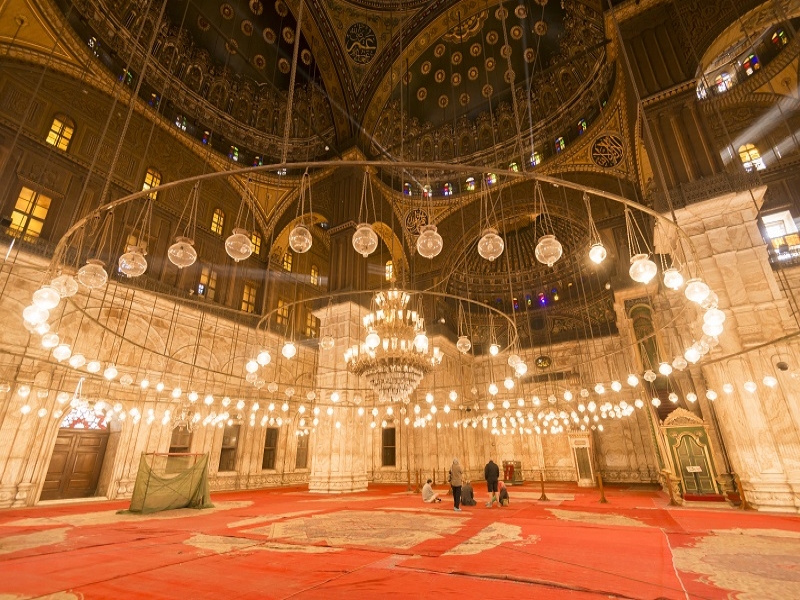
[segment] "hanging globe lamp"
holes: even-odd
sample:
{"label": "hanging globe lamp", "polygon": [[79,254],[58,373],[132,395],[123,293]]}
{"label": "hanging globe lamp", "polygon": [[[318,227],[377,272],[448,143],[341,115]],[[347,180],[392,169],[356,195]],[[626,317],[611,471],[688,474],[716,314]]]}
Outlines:
{"label": "hanging globe lamp", "polygon": [[478,245],[478,252],[481,257],[491,262],[497,259],[502,253],[504,249],[504,243],[502,238],[497,234],[497,230],[493,228],[489,228],[484,231]]}
{"label": "hanging globe lamp", "polygon": [[651,260],[650,260],[647,254],[636,254],[631,258],[629,272],[630,277],[636,282],[646,284],[653,279],[657,272],[657,265]]}
{"label": "hanging globe lamp", "polygon": [[51,286],[58,290],[62,298],[74,296],[78,290],[78,285],[73,276],[68,274],[61,274],[53,279],[50,283]]}
{"label": "hanging globe lamp", "polygon": [[44,285],[34,292],[32,299],[33,304],[45,310],[51,310],[57,307],[61,299],[60,293],[56,288],[51,285]]}
{"label": "hanging globe lamp", "polygon": [[590,260],[596,264],[599,264],[603,262],[607,256],[607,252],[604,246],[601,242],[595,242],[591,247],[589,251],[589,256]]}
{"label": "hanging globe lamp", "polygon": [[98,259],[89,259],[86,264],[79,269],[77,275],[78,282],[91,290],[99,288],[106,284],[108,279],[108,275],[104,268],[103,262]]}
{"label": "hanging globe lamp", "polygon": [[431,259],[439,255],[443,247],[443,241],[442,236],[438,233],[436,225],[425,225],[420,228],[420,235],[417,240],[417,249],[420,255],[426,258]]}
{"label": "hanging globe lamp", "polygon": [[366,223],[358,225],[352,239],[352,244],[355,250],[364,257],[366,258],[376,250],[378,245],[378,237],[370,224]]}
{"label": "hanging globe lamp", "polygon": [[698,304],[702,303],[710,294],[710,290],[707,284],[698,278],[693,278],[688,281],[684,292],[687,299]]}
{"label": "hanging globe lamp", "polygon": [[129,277],[137,277],[142,275],[146,270],[148,265],[145,256],[145,252],[135,245],[128,245],[124,254],[119,257],[118,262],[120,272]]}
{"label": "hanging globe lamp", "polygon": [[174,265],[181,269],[191,266],[197,260],[197,253],[194,247],[194,241],[190,238],[180,236],[175,238],[175,242],[168,248],[168,258]]}
{"label": "hanging globe lamp", "polygon": [[472,345],[470,339],[466,336],[463,335],[458,338],[456,345],[457,349],[463,354],[466,354],[470,350]]}
{"label": "hanging globe lamp", "polygon": [[670,267],[663,272],[663,280],[664,284],[668,289],[677,290],[683,285],[684,281],[683,277],[679,270],[674,267]]}
{"label": "hanging globe lamp", "polygon": [[539,239],[535,249],[535,255],[538,261],[550,267],[561,258],[563,251],[561,243],[556,239],[555,235],[549,234],[543,236]]}
{"label": "hanging globe lamp", "polygon": [[312,234],[304,223],[298,223],[291,231],[289,235],[289,245],[293,251],[299,254],[302,254],[306,252],[312,247],[313,241]]}
{"label": "hanging globe lamp", "polygon": [[235,228],[225,242],[225,248],[226,252],[235,262],[239,262],[250,257],[253,252],[253,245],[248,231],[240,228]]}

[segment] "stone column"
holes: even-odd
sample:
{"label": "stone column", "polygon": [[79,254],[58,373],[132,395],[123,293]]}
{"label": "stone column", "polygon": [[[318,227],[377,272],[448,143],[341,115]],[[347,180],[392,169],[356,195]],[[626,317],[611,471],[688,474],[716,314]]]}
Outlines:
{"label": "stone column", "polygon": [[[336,493],[363,491],[367,490],[367,476],[366,417],[358,415],[359,406],[354,403],[354,392],[363,384],[359,378],[347,372],[344,362],[344,352],[348,347],[358,343],[362,336],[362,317],[368,312],[365,308],[353,302],[348,301],[314,312],[315,316],[320,319],[321,333],[331,335],[335,341],[335,346],[330,350],[320,349],[316,379],[318,388],[321,392],[320,404],[321,412],[319,422],[312,437],[312,463],[309,481],[309,492]],[[338,391],[340,398],[335,404],[331,398],[332,391]],[[329,416],[326,411],[329,407],[333,409],[333,414]]]}

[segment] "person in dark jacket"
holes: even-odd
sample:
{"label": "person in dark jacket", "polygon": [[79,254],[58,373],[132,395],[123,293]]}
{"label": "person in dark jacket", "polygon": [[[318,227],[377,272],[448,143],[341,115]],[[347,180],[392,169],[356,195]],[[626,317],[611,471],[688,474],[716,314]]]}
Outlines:
{"label": "person in dark jacket", "polygon": [[450,475],[449,477],[453,495],[454,503],[454,511],[461,511],[460,507],[461,499],[461,491],[463,480],[463,470],[457,458],[454,458],[450,471]]}
{"label": "person in dark jacket", "polygon": [[484,476],[487,483],[487,487],[489,494],[491,494],[490,500],[486,504],[487,507],[492,507],[497,500],[498,483],[500,471],[498,466],[491,458],[487,464],[485,465]]}
{"label": "person in dark jacket", "polygon": [[477,503],[474,498],[474,493],[473,488],[468,480],[465,480],[462,486],[461,493],[461,505],[466,506],[475,506]]}

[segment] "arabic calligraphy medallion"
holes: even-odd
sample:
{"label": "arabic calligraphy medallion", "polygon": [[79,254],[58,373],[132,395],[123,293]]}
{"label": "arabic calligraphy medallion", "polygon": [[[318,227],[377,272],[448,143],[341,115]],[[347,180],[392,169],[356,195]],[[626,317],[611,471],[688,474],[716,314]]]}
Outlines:
{"label": "arabic calligraphy medallion", "polygon": [[351,59],[358,64],[364,65],[369,63],[375,55],[377,47],[377,38],[375,33],[371,27],[366,24],[361,22],[357,22],[350,26],[345,37],[345,44],[346,50]]}

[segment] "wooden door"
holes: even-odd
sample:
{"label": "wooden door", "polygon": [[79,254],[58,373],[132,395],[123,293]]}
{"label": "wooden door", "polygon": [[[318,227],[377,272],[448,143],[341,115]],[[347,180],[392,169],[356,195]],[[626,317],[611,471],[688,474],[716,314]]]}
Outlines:
{"label": "wooden door", "polygon": [[683,481],[686,493],[700,495],[716,494],[716,491],[704,447],[700,445],[689,435],[684,435],[676,449]]}
{"label": "wooden door", "polygon": [[99,430],[60,429],[48,469],[40,500],[48,500],[89,497],[95,494],[108,440],[108,431]]}

